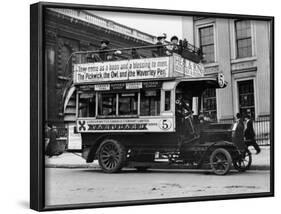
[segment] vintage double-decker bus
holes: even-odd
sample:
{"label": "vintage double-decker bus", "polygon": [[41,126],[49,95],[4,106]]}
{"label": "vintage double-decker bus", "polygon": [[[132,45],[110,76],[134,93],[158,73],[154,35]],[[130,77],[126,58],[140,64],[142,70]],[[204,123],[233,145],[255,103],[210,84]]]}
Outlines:
{"label": "vintage double-decker bus", "polygon": [[[140,57],[114,58],[104,61],[99,60],[98,52],[78,52],[73,54],[76,58],[73,64],[73,81],[64,97],[65,109],[71,95],[75,90],[76,102],[76,129],[82,138],[82,155],[86,162],[92,162],[97,159],[102,170],[108,173],[118,172],[124,167],[133,167],[139,170],[143,170],[163,164],[183,165],[187,167],[212,169],[215,174],[222,175],[227,174],[233,165],[238,170],[247,170],[251,163],[251,153],[239,150],[232,141],[232,125],[206,122],[202,114],[202,93],[206,90],[212,88],[220,89],[227,86],[222,73],[215,76],[204,76],[204,68],[200,61],[200,53],[195,50],[187,50],[181,55],[174,53],[168,55],[144,58]],[[92,62],[87,56],[93,55]],[[112,53],[117,50],[109,50],[108,54]],[[119,51],[123,52],[129,49],[121,49]],[[142,48],[133,48],[137,51]]]}

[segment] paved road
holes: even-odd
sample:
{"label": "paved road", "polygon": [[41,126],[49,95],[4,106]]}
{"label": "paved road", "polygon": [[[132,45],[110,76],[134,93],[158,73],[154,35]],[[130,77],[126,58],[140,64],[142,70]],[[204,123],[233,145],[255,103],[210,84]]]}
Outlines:
{"label": "paved road", "polygon": [[242,173],[232,172],[226,176],[217,176],[203,171],[187,170],[152,170],[142,173],[131,169],[125,170],[117,174],[107,174],[103,173],[98,169],[76,169],[46,168],[46,205],[64,204],[87,203],[113,201],[135,200],[165,198],[211,195],[262,192],[269,192],[270,178],[270,172],[265,170],[261,171],[255,170]]}

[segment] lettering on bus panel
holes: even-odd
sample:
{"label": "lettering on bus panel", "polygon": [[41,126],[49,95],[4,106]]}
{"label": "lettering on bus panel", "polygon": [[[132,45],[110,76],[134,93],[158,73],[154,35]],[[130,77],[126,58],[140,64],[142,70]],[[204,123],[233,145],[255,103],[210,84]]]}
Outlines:
{"label": "lettering on bus panel", "polygon": [[149,79],[162,78],[169,77],[169,57],[161,57],[157,58],[136,59],[116,61],[102,62],[91,63],[83,64],[74,64],[74,83],[86,83],[93,82],[127,80],[132,80]]}
{"label": "lettering on bus panel", "polygon": [[181,56],[177,54],[173,54],[174,64],[173,62],[174,68],[174,75],[184,76],[191,77],[203,77],[204,75],[204,68],[203,64],[199,63],[199,64],[193,62],[187,59],[182,58]]}
{"label": "lettering on bus panel", "polygon": [[141,118],[135,119],[134,118],[130,119],[98,119],[94,120],[90,119],[81,119],[77,120],[77,131],[80,132],[118,132],[122,131],[127,132],[170,132],[174,131],[174,125],[173,118],[171,117],[164,117],[166,118],[161,117],[163,118],[149,118],[145,119]]}
{"label": "lettering on bus panel", "polygon": [[81,85],[80,88],[81,90],[86,91],[92,90],[97,91],[121,91],[126,90],[145,89],[152,89],[161,88],[162,86],[162,82],[160,81],[148,81],[146,82],[138,82],[120,83],[110,83],[90,85]]}

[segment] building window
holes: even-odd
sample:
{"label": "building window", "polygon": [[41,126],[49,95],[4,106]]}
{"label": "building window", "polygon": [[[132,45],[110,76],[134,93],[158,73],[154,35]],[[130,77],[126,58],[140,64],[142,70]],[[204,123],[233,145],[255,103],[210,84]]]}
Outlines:
{"label": "building window", "polygon": [[140,114],[142,116],[153,116],[160,115],[160,90],[149,90],[145,91],[142,91],[141,93]]}
{"label": "building window", "polygon": [[255,118],[255,108],[254,93],[254,89],[253,80],[248,80],[244,81],[239,81],[238,84],[239,102],[239,110],[242,115],[243,116],[245,116],[247,114],[251,116],[253,118]]}
{"label": "building window", "polygon": [[209,88],[205,90],[202,96],[203,98],[203,111],[204,117],[206,120],[213,121],[217,121],[217,114],[216,97],[216,89],[214,88]]}
{"label": "building window", "polygon": [[241,58],[248,57],[252,56],[252,47],[251,28],[251,22],[248,20],[237,20],[239,21],[235,21],[235,28],[236,40],[236,44],[237,58]]}
{"label": "building window", "polygon": [[204,61],[207,63],[213,62],[215,61],[214,48],[214,30],[213,26],[207,26],[209,27],[205,27],[199,28],[199,35],[200,47],[202,51],[204,57]]}

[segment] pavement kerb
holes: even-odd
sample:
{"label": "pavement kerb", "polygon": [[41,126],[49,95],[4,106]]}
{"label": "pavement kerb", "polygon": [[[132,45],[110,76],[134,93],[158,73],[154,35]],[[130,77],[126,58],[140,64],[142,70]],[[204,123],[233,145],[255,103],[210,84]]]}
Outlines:
{"label": "pavement kerb", "polygon": [[[100,168],[98,164],[90,164],[84,163],[86,164],[47,164],[46,163],[45,168],[65,168],[70,169],[85,168],[100,169]],[[160,167],[156,167],[152,166],[151,169],[188,169],[188,167],[179,165],[179,166],[164,165]],[[250,168],[250,170],[270,170],[270,166],[268,165],[252,165]]]}
{"label": "pavement kerb", "polygon": [[46,163],[45,168],[67,168],[71,169],[80,168],[89,168],[98,169],[101,168],[97,165],[90,164],[92,165],[86,164],[47,164]]}

